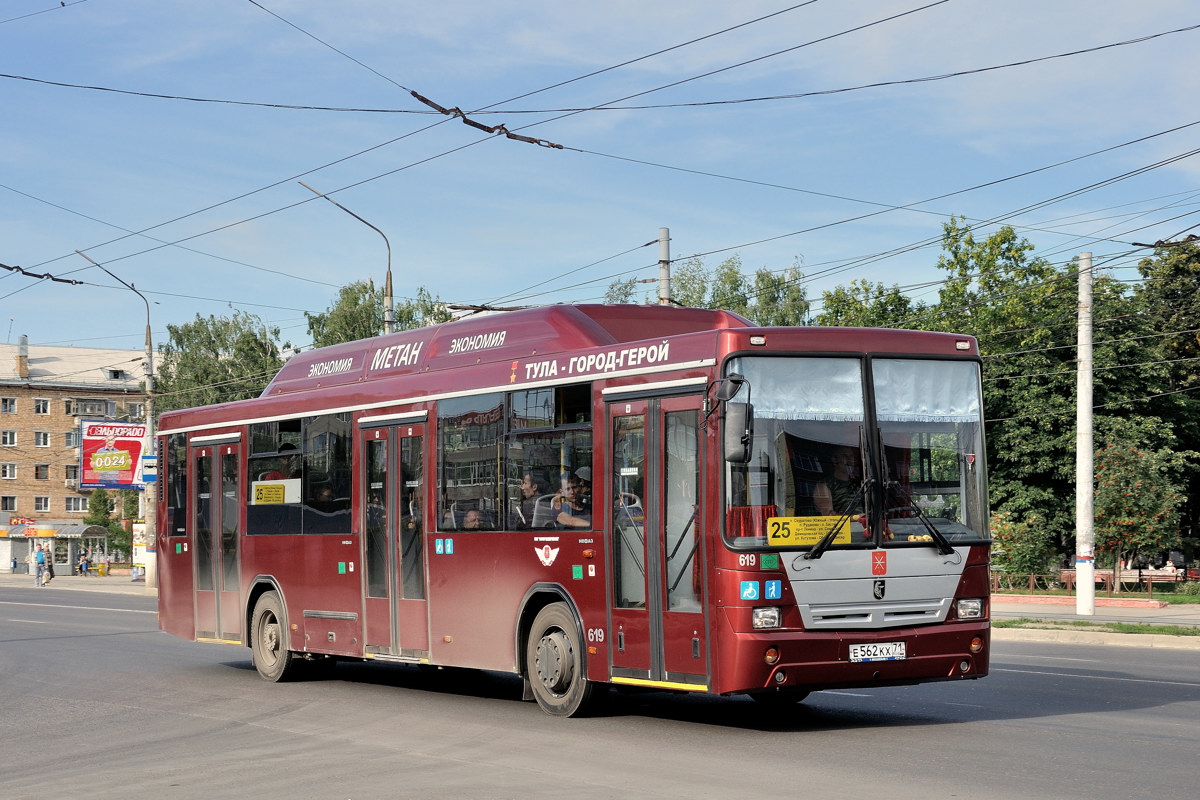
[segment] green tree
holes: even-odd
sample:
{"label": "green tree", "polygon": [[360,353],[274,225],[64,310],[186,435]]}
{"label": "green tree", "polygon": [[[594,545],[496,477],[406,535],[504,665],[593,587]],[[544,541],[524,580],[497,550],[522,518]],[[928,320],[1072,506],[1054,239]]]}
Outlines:
{"label": "green tree", "polygon": [[848,287],[839,287],[823,293],[822,311],[816,318],[817,325],[871,327],[903,327],[915,316],[925,312],[925,306],[904,295],[896,284],[887,289],[882,283],[874,283],[864,280],[853,280]]}
{"label": "green tree", "polygon": [[1172,368],[1172,383],[1180,389],[1200,385],[1200,247],[1194,241],[1175,246],[1158,248],[1153,257],[1143,259],[1137,266],[1145,282],[1138,288],[1138,294],[1144,303],[1147,314],[1151,316],[1154,330],[1162,336],[1164,353],[1174,361]]}
{"label": "green tree", "polygon": [[[119,518],[114,517],[114,503],[121,501],[126,489],[111,493],[103,488],[93,489],[88,499],[87,511],[83,518],[83,524],[94,525],[107,529],[109,552],[119,552],[131,555],[131,534]],[[136,514],[136,492],[131,492],[135,497],[134,513]]]}
{"label": "green tree", "polygon": [[701,308],[709,307],[709,287],[711,280],[702,260],[698,258],[693,258],[686,261],[672,264],[671,277],[671,295],[674,302],[682,306]]}
{"label": "green tree", "polygon": [[112,520],[113,503],[108,491],[102,488],[93,489],[88,498],[87,511],[82,520],[85,525],[96,525],[107,528]]}
{"label": "green tree", "polygon": [[750,318],[751,289],[748,279],[742,271],[742,261],[736,254],[722,262],[713,270],[710,282],[710,294],[703,307],[726,310]]}
{"label": "green tree", "polygon": [[635,298],[638,280],[635,278],[630,278],[626,280],[613,282],[608,288],[605,293],[604,302],[607,304],[631,304],[635,302]]}
{"label": "green tree", "polygon": [[1152,555],[1180,543],[1179,510],[1184,500],[1179,485],[1171,476],[1180,466],[1180,455],[1169,450],[1152,451],[1124,445],[1110,444],[1096,454],[1095,532],[1097,549],[1111,554],[1115,562],[1131,562],[1137,553]]}
{"label": "green tree", "polygon": [[305,312],[309,333],[315,348],[377,336],[384,331],[384,300],[371,281],[359,281],[340,288],[338,300],[324,312],[313,314]]}
{"label": "green tree", "polygon": [[230,317],[198,316],[193,321],[182,325],[168,325],[169,341],[160,348],[159,380],[156,390],[156,411],[161,411],[257,397],[285,362],[284,351],[291,349],[290,343],[280,343],[278,327],[265,326],[257,316],[236,310]]}
{"label": "green tree", "polygon": [[799,326],[808,324],[810,305],[803,283],[804,276],[797,264],[779,273],[763,268],[755,272],[752,292],[753,304],[748,311],[750,319],[760,326]]}
{"label": "green tree", "polygon": [[1057,547],[1064,552],[1072,548],[1075,433],[1074,345],[1076,284],[1073,272],[1032,256],[1033,246],[1006,226],[980,240],[964,222],[953,217],[944,227],[939,267],[949,273],[936,305],[909,325],[975,335],[984,360],[984,401],[988,430],[988,460],[992,507],[1020,519],[1040,518],[1049,529],[1063,533]]}
{"label": "green tree", "polygon": [[[742,315],[759,325],[770,326],[804,325],[809,313],[809,301],[802,285],[803,273],[795,266],[779,273],[763,268],[756,271],[752,280],[743,273],[740,257],[732,256],[710,270],[699,257],[673,264],[671,279],[671,299],[674,304],[688,307],[722,309]],[[627,303],[635,302],[637,278],[611,283],[605,295],[606,302]],[[642,302],[652,302],[647,293]]]}
{"label": "green tree", "polygon": [[[384,331],[384,298],[371,281],[359,281],[341,288],[337,300],[324,312],[314,314],[305,312],[314,348],[375,337]],[[416,298],[406,300],[394,305],[394,326],[396,330],[405,330],[449,321],[452,317],[444,302],[434,297],[423,287],[418,287]]]}
{"label": "green tree", "polygon": [[446,305],[439,297],[433,297],[425,287],[418,287],[416,297],[397,304],[395,308],[395,330],[405,330],[439,324],[450,321],[453,317]]}
{"label": "green tree", "polygon": [[1056,556],[1053,533],[1036,514],[1020,520],[1010,512],[998,512],[992,515],[990,527],[994,543],[991,556],[994,569],[1014,575],[1035,575],[1048,573],[1053,566]]}
{"label": "green tree", "polygon": [[[1155,383],[1139,410],[1153,414],[1167,422],[1178,438],[1180,449],[1200,451],[1200,353],[1200,246],[1193,241],[1156,249],[1153,256],[1143,259],[1137,266],[1144,280],[1135,292],[1151,338],[1139,341],[1143,348],[1143,364],[1159,357],[1162,380]],[[1184,530],[1191,533],[1190,547],[1193,554],[1200,553],[1200,471],[1191,470],[1186,477],[1185,497],[1189,498],[1182,510]]]}

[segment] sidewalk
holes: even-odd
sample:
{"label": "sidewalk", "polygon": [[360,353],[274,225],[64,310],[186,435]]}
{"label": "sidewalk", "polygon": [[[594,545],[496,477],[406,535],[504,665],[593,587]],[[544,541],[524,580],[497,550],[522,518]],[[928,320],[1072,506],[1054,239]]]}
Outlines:
{"label": "sidewalk", "polygon": [[1057,597],[997,594],[992,597],[992,620],[1029,619],[1065,624],[1063,628],[1048,630],[1021,628],[992,628],[993,640],[1022,641],[1041,641],[1200,650],[1200,636],[1179,636],[1168,634],[1131,634],[1109,633],[1070,628],[1069,623],[1079,622],[1101,624],[1109,622],[1200,628],[1200,604],[1171,605],[1149,600],[1122,600],[1118,606],[1111,598],[1095,597],[1094,615],[1076,615],[1076,598],[1068,596]]}
{"label": "sidewalk", "polygon": [[997,594],[992,597],[992,618],[1023,618],[1101,622],[1119,622],[1200,627],[1200,604],[1169,604],[1154,600],[1124,599],[1118,600],[1097,596],[1094,601],[1094,615],[1080,616],[1076,614],[1076,599],[1072,596],[1050,596]]}
{"label": "sidewalk", "polygon": [[[129,576],[114,576],[100,577],[92,575],[84,576],[59,574],[48,586],[44,587],[47,591],[64,590],[106,592],[124,594],[157,596],[157,588],[148,588],[145,581],[131,581]],[[0,573],[0,588],[33,588],[33,578],[26,574]]]}

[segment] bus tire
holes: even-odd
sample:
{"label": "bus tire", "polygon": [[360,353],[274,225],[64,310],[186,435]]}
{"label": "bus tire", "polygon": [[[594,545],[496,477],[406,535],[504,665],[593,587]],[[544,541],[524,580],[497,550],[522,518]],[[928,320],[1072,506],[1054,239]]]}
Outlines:
{"label": "bus tire", "polygon": [[299,671],[298,659],[287,647],[286,624],[281,600],[276,592],[266,592],[256,602],[251,621],[251,647],[253,663],[260,676],[266,681],[279,682],[293,679]]}
{"label": "bus tire", "polygon": [[549,715],[567,717],[583,715],[588,709],[597,687],[586,678],[579,629],[566,603],[558,602],[546,606],[535,617],[526,642],[526,668],[533,695],[542,709]]}

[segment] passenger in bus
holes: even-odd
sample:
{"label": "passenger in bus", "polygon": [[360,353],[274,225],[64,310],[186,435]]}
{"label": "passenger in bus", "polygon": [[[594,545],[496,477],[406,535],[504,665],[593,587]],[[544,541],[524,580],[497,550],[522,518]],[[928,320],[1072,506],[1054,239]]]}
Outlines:
{"label": "passenger in bus", "polygon": [[534,513],[538,497],[548,493],[547,481],[544,473],[539,470],[529,470],[524,473],[522,482],[520,486],[521,498],[513,507],[514,513],[512,523],[516,529],[528,529],[533,527]]}
{"label": "passenger in bus", "polygon": [[846,446],[835,449],[831,458],[832,468],[831,479],[817,483],[813,493],[813,500],[819,514],[827,516],[837,516],[862,513],[863,501],[861,489],[861,471],[857,449]]}
{"label": "passenger in bus", "polygon": [[592,500],[592,492],[591,471],[589,467],[581,467],[574,473],[577,479],[577,486],[575,502],[581,511],[586,512],[590,519]]}
{"label": "passenger in bus", "polygon": [[470,509],[465,514],[462,528],[468,530],[490,530],[490,525],[488,524],[483,512],[478,509]]}
{"label": "passenger in bus", "polygon": [[291,479],[301,477],[301,458],[296,446],[290,443],[284,443],[279,447],[280,461],[277,468],[263,474],[259,479],[266,481]]}
{"label": "passenger in bus", "polygon": [[313,507],[325,512],[332,512],[342,510],[348,507],[348,503],[343,499],[339,501],[332,486],[328,485],[324,485],[318,489],[312,505]]}
{"label": "passenger in bus", "polygon": [[563,487],[552,502],[552,507],[559,512],[555,520],[559,526],[565,528],[592,528],[590,507],[586,508],[578,501],[580,482],[579,478],[573,476],[564,481]]}
{"label": "passenger in bus", "polygon": [[387,523],[387,511],[381,501],[381,497],[379,491],[371,491],[368,495],[366,507],[366,529],[369,535],[381,537],[385,535]]}

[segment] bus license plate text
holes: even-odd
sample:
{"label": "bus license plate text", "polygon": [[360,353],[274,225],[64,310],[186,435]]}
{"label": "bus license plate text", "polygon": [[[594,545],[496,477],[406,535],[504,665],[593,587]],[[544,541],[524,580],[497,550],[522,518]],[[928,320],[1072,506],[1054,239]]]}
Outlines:
{"label": "bus license plate text", "polygon": [[859,662],[901,660],[906,659],[906,650],[905,641],[897,642],[854,644],[849,645],[849,662]]}

